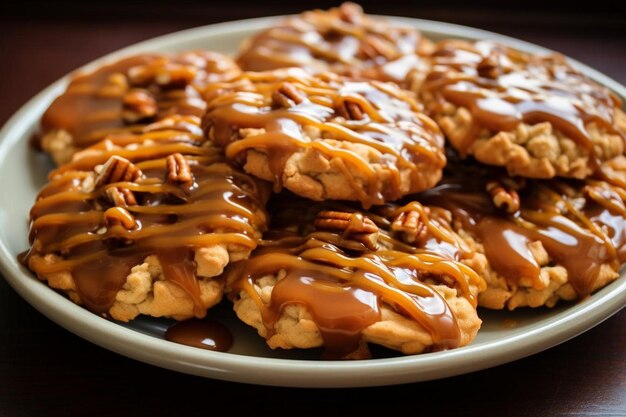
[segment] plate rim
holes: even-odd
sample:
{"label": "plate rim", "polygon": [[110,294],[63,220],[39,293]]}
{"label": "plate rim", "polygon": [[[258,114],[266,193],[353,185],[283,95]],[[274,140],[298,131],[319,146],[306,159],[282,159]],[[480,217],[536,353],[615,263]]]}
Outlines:
{"label": "plate rim", "polygon": [[[278,386],[303,387],[359,387],[388,385],[438,379],[480,370],[517,360],[560,344],[599,324],[621,310],[626,304],[626,275],[623,270],[618,279],[586,299],[547,319],[541,327],[503,339],[476,344],[444,352],[362,361],[343,362],[269,358],[203,350],[173,343],[124,327],[100,317],[73,303],[32,276],[28,270],[19,264],[5,243],[0,237],[0,272],[15,291],[34,308],[59,325],[82,338],[116,353],[153,365],[190,374],[229,381]],[[69,73],[41,91],[14,113],[0,130],[0,166],[4,163],[10,148],[16,145],[35,124],[52,99],[64,89],[72,73],[89,69],[121,56],[153,49],[176,49],[177,45],[203,38],[254,30],[261,30],[283,16],[270,16],[211,24],[170,33],[133,44],[103,56]],[[484,38],[504,42],[517,48],[533,52],[553,52],[548,49],[522,40],[480,29],[443,22],[394,16],[378,16],[397,23],[415,26],[425,33],[444,33],[449,36],[473,39]],[[572,65],[626,99],[626,88],[616,81],[594,69],[568,57]]]}

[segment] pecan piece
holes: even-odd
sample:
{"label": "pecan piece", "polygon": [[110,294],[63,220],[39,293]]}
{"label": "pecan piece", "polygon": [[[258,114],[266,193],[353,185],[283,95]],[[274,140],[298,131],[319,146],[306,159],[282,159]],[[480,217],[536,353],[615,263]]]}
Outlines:
{"label": "pecan piece", "polygon": [[337,108],[337,113],[341,116],[348,120],[362,120],[365,118],[365,114],[360,105],[356,102],[352,101],[344,100],[342,104]]}
{"label": "pecan piece", "polygon": [[135,205],[137,205],[137,201],[133,192],[125,188],[119,187],[111,187],[106,189],[105,193],[109,200],[117,207],[125,207]]}
{"label": "pecan piece", "polygon": [[111,157],[102,165],[95,182],[95,186],[97,187],[118,182],[131,182],[136,180],[143,175],[141,171],[133,163],[126,159],[116,155]]}
{"label": "pecan piece", "polygon": [[378,228],[372,220],[360,213],[354,213],[335,211],[325,211],[318,212],[314,224],[316,228],[322,230],[327,230],[341,233],[343,238],[357,241],[361,243],[368,249],[375,251],[377,247]]}
{"label": "pecan piece", "polygon": [[[409,243],[413,243],[423,238],[426,234],[428,230],[427,225],[421,220],[420,213],[415,210],[400,212],[392,222],[391,229],[396,232],[403,234],[404,240]],[[430,215],[430,210],[428,207],[424,207],[425,213]]]}
{"label": "pecan piece", "polygon": [[500,75],[501,71],[497,61],[495,57],[491,56],[487,56],[482,59],[479,63],[476,68],[477,72],[480,76],[485,78],[496,79]]}
{"label": "pecan piece", "polygon": [[134,123],[152,118],[157,115],[158,108],[157,103],[153,95],[149,92],[145,90],[136,89],[130,91],[124,96],[122,101],[123,107],[122,116],[125,122],[130,123]]}
{"label": "pecan piece", "polygon": [[340,5],[339,9],[339,13],[340,19],[348,23],[357,25],[361,23],[363,18],[363,9],[357,4],[350,2],[345,2]]}
{"label": "pecan piece", "polygon": [[166,160],[167,172],[167,180],[173,183],[189,186],[193,184],[194,179],[189,165],[186,159],[179,153],[174,153],[176,154],[169,155]]}
{"label": "pecan piece", "polygon": [[279,108],[287,108],[292,107],[301,103],[304,101],[305,97],[294,85],[288,82],[284,82],[272,95],[273,106]]}
{"label": "pecan piece", "polygon": [[486,187],[486,189],[489,193],[495,206],[499,209],[501,209],[508,213],[513,213],[519,210],[520,206],[520,201],[519,194],[514,189],[504,186],[500,181],[488,181]]}
{"label": "pecan piece", "polygon": [[394,60],[398,54],[393,44],[379,37],[370,35],[363,38],[359,47],[359,55],[366,59],[376,60],[377,58],[382,57],[389,61]]}
{"label": "pecan piece", "polygon": [[123,227],[127,230],[132,230],[136,228],[137,224],[133,215],[124,208],[120,207],[113,207],[106,210],[103,215],[104,221],[107,227],[112,227],[117,225],[121,225]]}

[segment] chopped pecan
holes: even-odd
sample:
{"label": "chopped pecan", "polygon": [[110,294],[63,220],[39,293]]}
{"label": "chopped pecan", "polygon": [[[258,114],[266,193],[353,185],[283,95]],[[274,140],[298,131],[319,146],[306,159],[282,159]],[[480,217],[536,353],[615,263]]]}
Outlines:
{"label": "chopped pecan", "polygon": [[314,224],[317,229],[323,230],[327,230],[341,233],[343,238],[357,241],[361,243],[370,250],[376,250],[377,246],[376,242],[378,234],[378,228],[372,220],[360,213],[355,213],[335,211],[320,211],[315,219]]}
{"label": "chopped pecan", "polygon": [[131,230],[135,229],[137,225],[135,219],[131,213],[124,208],[120,207],[113,207],[106,210],[103,215],[105,223],[107,227],[112,227],[117,225],[121,225],[123,227],[127,230]]}
{"label": "chopped pecan", "polygon": [[292,107],[301,103],[304,101],[305,97],[294,85],[288,82],[284,82],[272,95],[272,100],[274,107],[281,108],[287,108]]}
{"label": "chopped pecan", "polygon": [[118,182],[131,182],[136,180],[143,175],[141,171],[133,163],[126,159],[119,156],[111,156],[102,166],[96,179],[95,186],[98,187],[106,184],[110,184]]}
{"label": "chopped pecan", "polygon": [[137,205],[137,201],[133,192],[125,188],[119,187],[111,187],[106,189],[105,193],[114,206],[121,207],[125,207],[135,205]]}
{"label": "chopped pecan", "polygon": [[343,117],[347,120],[362,120],[365,118],[365,114],[362,109],[360,105],[356,102],[347,100],[344,100],[340,106],[338,106],[337,111],[338,114]]}
{"label": "chopped pecan", "polygon": [[363,9],[357,4],[350,2],[343,2],[339,8],[339,15],[342,21],[349,23],[357,25],[361,23],[363,18]]}
{"label": "chopped pecan", "polygon": [[496,58],[490,55],[482,59],[477,66],[477,72],[481,77],[493,79],[497,78],[500,74],[500,68]]}
{"label": "chopped pecan", "polygon": [[127,123],[134,123],[152,118],[157,115],[158,108],[157,103],[153,95],[146,90],[136,89],[127,93],[123,98],[123,107],[122,116]]}
{"label": "chopped pecan", "polygon": [[488,181],[485,189],[490,193],[493,202],[496,207],[505,211],[508,213],[513,213],[519,210],[520,206],[520,199],[518,193],[514,189],[504,186],[500,181]]}
{"label": "chopped pecan", "polygon": [[127,74],[131,84],[137,86],[147,86],[151,84],[156,84],[159,86],[167,88],[181,88],[191,83],[195,78],[198,70],[191,65],[185,65],[169,62],[164,58],[145,65],[141,65],[130,68]]}
{"label": "chopped pecan", "polygon": [[[413,243],[425,236],[428,230],[426,224],[421,220],[420,213],[415,210],[410,210],[398,214],[393,221],[391,227],[392,230],[403,234],[405,240],[409,243]],[[429,207],[424,207],[426,214],[429,214]]]}
{"label": "chopped pecan", "polygon": [[190,167],[186,159],[179,153],[174,153],[176,154],[169,155],[166,160],[167,170],[167,180],[173,183],[185,185],[190,186],[194,181],[192,172]]}

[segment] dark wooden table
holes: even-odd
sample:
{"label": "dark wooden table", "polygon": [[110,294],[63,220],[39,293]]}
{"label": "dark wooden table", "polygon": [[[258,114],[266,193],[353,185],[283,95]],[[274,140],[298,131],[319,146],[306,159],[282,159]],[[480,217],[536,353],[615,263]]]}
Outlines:
{"label": "dark wooden table", "polygon": [[[128,359],[86,342],[48,320],[20,298],[4,280],[0,278],[0,417],[36,416],[181,415],[215,413],[216,404],[226,405],[229,410],[300,414],[301,410],[331,414],[341,408],[361,412],[368,409],[405,410],[417,415],[544,416],[626,416],[626,309],[585,334],[540,354],[502,366],[462,376],[422,383],[368,389],[316,390],[262,387],[198,378],[165,370]],[[29,3],[16,2],[0,17],[0,124],[35,93],[67,72],[95,58],[131,43],[177,30],[209,23],[252,16],[288,13],[306,7],[305,3],[285,5],[275,1],[262,6],[248,2],[242,6],[193,2],[183,10],[164,5],[150,9],[134,3],[122,14],[121,5],[74,8],[59,2],[42,3],[30,11]],[[425,7],[419,8],[392,1],[370,6],[369,11],[451,21],[497,31],[559,50],[588,64],[626,85],[626,47],[623,16],[609,12],[590,14],[583,11],[564,15],[557,11],[532,13],[527,10],[486,9],[478,12],[467,9]],[[0,206],[11,203],[4,197]]]}

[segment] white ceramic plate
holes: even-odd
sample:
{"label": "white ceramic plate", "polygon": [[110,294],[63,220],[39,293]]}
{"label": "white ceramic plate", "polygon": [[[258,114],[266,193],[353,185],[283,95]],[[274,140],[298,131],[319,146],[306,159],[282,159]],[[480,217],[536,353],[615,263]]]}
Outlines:
{"label": "white ceramic plate", "polygon": [[[170,321],[142,318],[126,325],[105,320],[72,303],[37,280],[16,261],[17,254],[27,248],[27,215],[38,189],[44,184],[47,173],[52,167],[47,157],[31,152],[26,144],[44,110],[54,98],[63,91],[67,82],[66,77],[47,88],[21,108],[0,131],[0,193],[2,200],[0,212],[0,271],[20,295],[42,313],[63,327],[92,342],[123,355],[155,365],[183,372],[217,379],[269,385],[323,387],[371,386],[421,381],[461,374],[497,365],[530,355],[565,341],[595,326],[621,309],[626,303],[626,275],[580,303],[560,306],[553,309],[520,310],[512,313],[481,311],[484,324],[475,341],[469,346],[450,351],[411,356],[355,361],[321,361],[316,359],[318,352],[286,352],[269,350],[252,329],[238,322],[227,304],[209,312],[211,317],[223,322],[233,331],[235,342],[230,352],[224,353],[198,349],[165,341],[162,336]],[[242,39],[272,24],[276,18],[262,18],[214,25],[184,31],[146,41],[119,51],[89,65],[93,66],[120,56],[145,51],[177,51],[193,49],[204,49],[233,54]],[[403,24],[414,25],[431,38],[452,37],[494,39],[531,52],[546,52],[543,48],[517,40],[479,30],[436,22],[413,19],[392,18]],[[592,69],[575,62],[576,67],[625,98],[626,88]]]}

